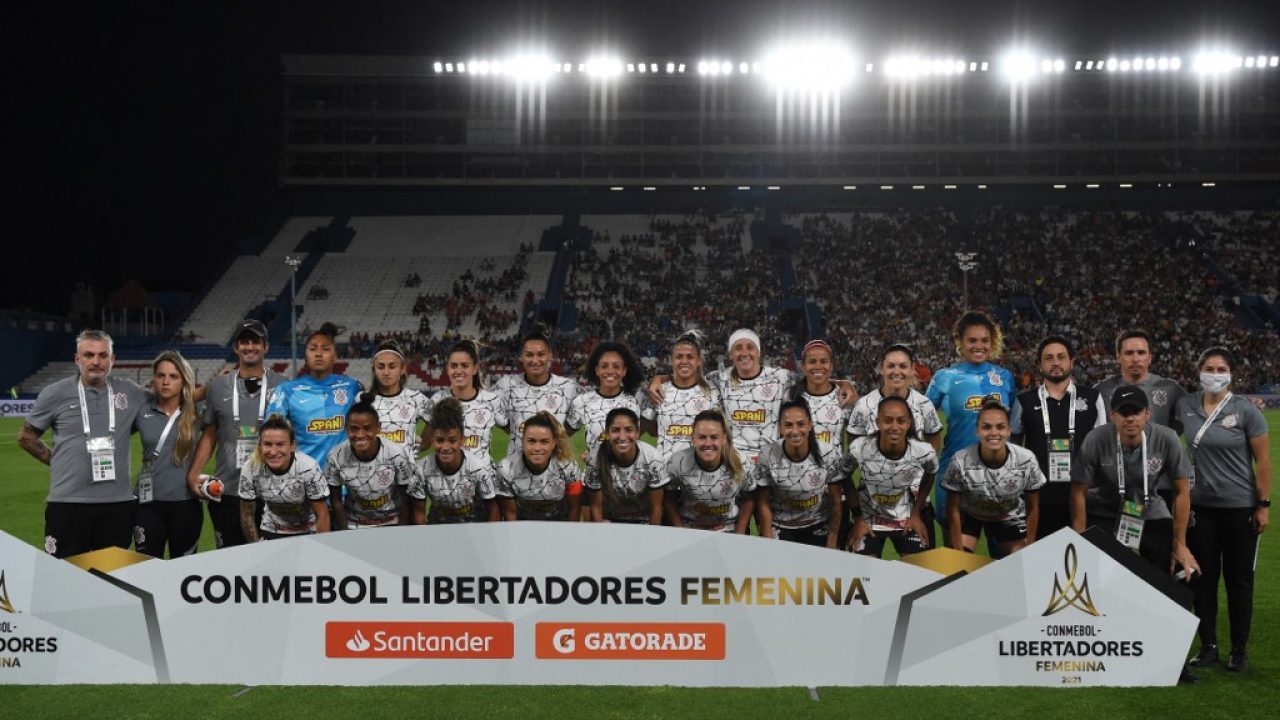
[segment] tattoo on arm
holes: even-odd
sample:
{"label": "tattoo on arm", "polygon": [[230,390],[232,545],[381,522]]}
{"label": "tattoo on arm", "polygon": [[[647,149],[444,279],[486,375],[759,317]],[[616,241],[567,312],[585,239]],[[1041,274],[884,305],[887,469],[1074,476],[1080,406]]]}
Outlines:
{"label": "tattoo on arm", "polygon": [[51,462],[51,449],[40,439],[43,433],[29,424],[25,424],[18,436],[18,444],[27,452],[41,462],[47,465]]}
{"label": "tattoo on arm", "polygon": [[249,501],[241,500],[240,511],[240,521],[243,534],[247,542],[253,543],[259,540],[255,519],[255,515],[256,507],[254,501]]}

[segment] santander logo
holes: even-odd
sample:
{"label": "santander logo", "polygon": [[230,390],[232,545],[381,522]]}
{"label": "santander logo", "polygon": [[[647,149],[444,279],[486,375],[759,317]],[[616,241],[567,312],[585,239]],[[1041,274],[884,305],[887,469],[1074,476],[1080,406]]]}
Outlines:
{"label": "santander logo", "polygon": [[372,646],[359,629],[357,629],[354,635],[346,643],[346,647],[349,651],[357,653],[362,653],[366,651]]}

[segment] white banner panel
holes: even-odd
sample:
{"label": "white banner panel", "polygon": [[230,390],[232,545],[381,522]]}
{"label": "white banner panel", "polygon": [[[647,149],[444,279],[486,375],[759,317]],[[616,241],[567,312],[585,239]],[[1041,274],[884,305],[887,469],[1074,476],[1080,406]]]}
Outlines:
{"label": "white banner panel", "polygon": [[910,607],[897,683],[909,685],[994,685],[1105,686],[1175,685],[1199,620],[1159,592],[1070,529],[1063,529],[1011,556],[917,598]]}
{"label": "white banner panel", "polygon": [[12,418],[21,417],[28,417],[34,408],[35,404],[35,399],[20,399],[16,400],[8,399],[0,400],[0,417]]}
{"label": "white banner panel", "polygon": [[0,531],[0,684],[69,683],[154,683],[165,679],[162,671],[158,674],[141,598]]}
{"label": "white banner panel", "polygon": [[716,686],[841,686],[882,684],[901,596],[938,580],[938,574],[909,565],[760,538],[647,526],[519,522],[511,523],[360,530],[256,544],[167,561],[146,562],[115,571],[114,577],[152,593],[173,683],[292,684],[583,684]]}

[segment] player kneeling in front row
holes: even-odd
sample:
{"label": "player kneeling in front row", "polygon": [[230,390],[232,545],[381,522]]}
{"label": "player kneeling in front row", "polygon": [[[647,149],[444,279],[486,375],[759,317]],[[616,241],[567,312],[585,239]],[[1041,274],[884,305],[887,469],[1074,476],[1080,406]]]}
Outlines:
{"label": "player kneeling in front row", "polygon": [[547,411],[540,411],[525,420],[523,433],[519,437],[522,448],[502,461],[498,469],[497,495],[504,520],[578,521],[580,517],[582,484],[582,471],[573,458],[574,453],[568,437],[559,421]]}
{"label": "player kneeling in front row", "polygon": [[[299,451],[293,426],[284,416],[272,413],[263,424],[258,433],[258,449],[242,470],[239,487],[241,502],[241,526],[247,542],[254,542],[330,531],[329,513],[325,502],[329,492],[319,465],[307,455]],[[255,524],[255,502],[258,498],[264,502],[264,508],[260,527]]]}
{"label": "player kneeling in front row", "polygon": [[925,513],[938,467],[937,453],[930,444],[917,439],[913,410],[907,399],[896,395],[883,395],[876,406],[875,433],[854,438],[850,443],[848,453],[851,466],[861,470],[861,481],[854,507],[856,520],[849,542],[849,549],[860,554],[882,557],[886,540],[891,541],[899,556],[922,552],[929,547],[929,532]]}
{"label": "player kneeling in front row", "polygon": [[752,471],[756,495],[757,523],[761,537],[769,537],[821,547],[836,548],[843,513],[841,483],[843,479],[843,466],[837,449],[817,438],[808,404],[802,398],[783,403],[780,407],[779,424],[782,439],[767,446]]}
{"label": "player kneeling in front row", "polygon": [[656,447],[639,441],[639,419],[635,411],[628,407],[616,407],[609,411],[604,421],[605,439],[591,459],[585,482],[589,495],[590,519],[594,522],[613,522],[661,525],[663,512],[664,487],[670,481],[664,471],[664,464]]}
{"label": "player kneeling in front row", "polygon": [[[425,520],[431,525],[473,522],[496,521],[500,520],[496,497],[496,472],[488,454],[465,452],[465,414],[463,403],[453,396],[447,396],[433,404],[429,421],[430,441],[436,452],[422,458],[417,465],[417,477],[407,492],[412,499],[414,522],[419,525]],[[426,502],[430,499],[430,514],[426,515]]]}
{"label": "player kneeling in front row", "polygon": [[410,503],[405,491],[415,477],[413,461],[406,446],[381,437],[382,428],[373,393],[363,393],[346,414],[346,440],[330,451],[324,471],[325,482],[331,488],[330,501],[334,529],[339,530],[388,526],[410,523]]}
{"label": "player kneeling in front row", "polygon": [[1047,482],[1033,453],[1024,448],[1008,444],[1011,428],[1009,410],[997,400],[991,399],[983,403],[977,421],[977,443],[956,454],[948,468],[942,484],[947,491],[948,530],[952,546],[971,553],[975,550],[980,534],[985,530],[989,545],[997,542],[1005,555],[1020,549],[1035,541],[1038,516],[1038,491]]}

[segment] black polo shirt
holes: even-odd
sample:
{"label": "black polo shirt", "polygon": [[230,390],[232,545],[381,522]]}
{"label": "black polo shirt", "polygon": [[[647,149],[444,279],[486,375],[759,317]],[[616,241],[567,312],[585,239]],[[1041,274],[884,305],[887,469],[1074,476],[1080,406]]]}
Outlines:
{"label": "black polo shirt", "polygon": [[[1049,410],[1050,434],[1045,432],[1039,385],[1019,394],[1016,401],[1021,404],[1020,427],[1014,427],[1014,435],[1019,436],[1020,443],[1034,454],[1042,472],[1049,478],[1049,438],[1069,438],[1069,412],[1075,411],[1075,436],[1071,444],[1072,462],[1076,461],[1085,437],[1094,427],[1105,424],[1107,420],[1102,400],[1097,390],[1090,386],[1075,383],[1076,399],[1075,408],[1069,408],[1070,394],[1065,394],[1061,400],[1046,395]],[[1049,482],[1041,489],[1041,502],[1065,504],[1070,500],[1070,482]]]}

